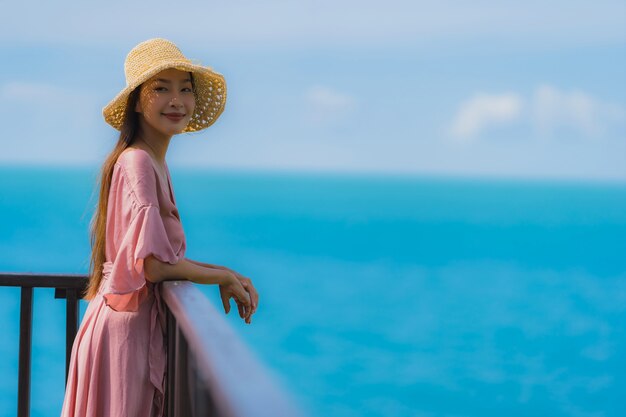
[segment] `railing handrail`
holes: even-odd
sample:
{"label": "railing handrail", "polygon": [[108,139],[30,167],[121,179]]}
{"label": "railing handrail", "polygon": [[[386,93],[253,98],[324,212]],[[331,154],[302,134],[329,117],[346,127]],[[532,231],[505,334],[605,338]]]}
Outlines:
{"label": "railing handrail", "polygon": [[4,272],[0,274],[0,286],[29,287],[55,288],[72,289],[83,289],[86,283],[87,275],[83,274],[55,274],[33,273],[8,273]]}
{"label": "railing handrail", "polygon": [[165,281],[163,285],[163,298],[186,339],[191,353],[195,355],[199,373],[205,384],[216,390],[215,405],[223,415],[235,417],[291,417],[301,415],[284,393],[270,374],[252,354],[223,317],[201,291],[188,281]]}

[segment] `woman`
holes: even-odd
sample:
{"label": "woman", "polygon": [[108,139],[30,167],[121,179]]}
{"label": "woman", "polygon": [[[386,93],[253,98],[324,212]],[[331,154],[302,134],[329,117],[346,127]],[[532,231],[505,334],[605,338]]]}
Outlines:
{"label": "woman", "polygon": [[165,321],[159,282],[172,279],[184,279],[203,284],[218,284],[225,312],[230,310],[229,298],[236,300],[240,316],[249,324],[258,304],[258,295],[250,280],[228,268],[190,260],[184,257],[186,244],[165,158],[171,138],[176,134],[201,130],[213,124],[225,107],[226,89],[223,77],[209,68],[190,63],[172,42],[162,39],[152,39],[138,45],[126,56],[125,67],[127,87],[103,109],[105,121],[120,131],[119,142],[103,164],[100,186],[100,198],[92,224],[92,252],[89,282],[85,297],[90,301],[73,346],[68,379],[62,413],[62,417],[97,416],[132,416],[143,417],[162,416],[164,412],[164,383],[166,359],[164,339]]}

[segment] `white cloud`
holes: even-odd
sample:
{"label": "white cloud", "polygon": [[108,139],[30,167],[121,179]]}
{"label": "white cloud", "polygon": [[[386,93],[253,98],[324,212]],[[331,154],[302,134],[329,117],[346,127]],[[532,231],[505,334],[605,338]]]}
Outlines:
{"label": "white cloud", "polygon": [[590,138],[598,137],[606,133],[613,125],[623,123],[626,118],[626,112],[621,106],[596,99],[581,91],[564,92],[548,85],[542,85],[536,89],[532,101],[531,119],[538,136],[547,137],[553,136],[560,131],[567,134],[577,133]]}
{"label": "white cloud", "polygon": [[519,119],[522,109],[522,100],[519,95],[512,93],[497,95],[492,95],[480,93],[462,103],[450,129],[450,133],[455,139],[466,142],[477,136],[485,130],[494,125],[510,123]]}
{"label": "white cloud", "polygon": [[521,128],[527,130],[526,137],[533,137],[547,138],[560,136],[569,138],[574,137],[582,137],[590,139],[608,136],[614,132],[623,132],[626,122],[626,109],[621,105],[601,100],[581,91],[562,91],[550,85],[540,85],[529,100],[518,93],[489,94],[479,93],[461,103],[448,132],[457,142],[470,142],[477,139],[490,128],[497,125],[503,127],[519,123]]}
{"label": "white cloud", "polygon": [[348,116],[356,107],[356,99],[348,94],[342,93],[328,87],[319,85],[309,88],[305,95],[305,99],[308,109],[308,121],[318,125],[328,124],[340,121]]}

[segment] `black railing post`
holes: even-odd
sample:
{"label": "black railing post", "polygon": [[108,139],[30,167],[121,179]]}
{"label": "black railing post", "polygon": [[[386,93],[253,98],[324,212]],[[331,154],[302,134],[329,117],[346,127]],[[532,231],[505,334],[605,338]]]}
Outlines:
{"label": "black railing post", "polygon": [[68,375],[72,349],[75,337],[76,337],[78,327],[79,313],[78,290],[72,289],[67,289],[66,292],[66,367],[65,380],[67,385]]}
{"label": "black railing post", "polygon": [[176,370],[174,358],[176,357],[176,321],[169,308],[164,303],[166,312],[166,324],[167,346],[167,374],[165,390],[166,399],[166,415],[169,417],[175,417],[175,409],[174,394],[176,389],[175,382],[175,374]]}
{"label": "black railing post", "polygon": [[173,359],[175,371],[174,380],[174,384],[176,387],[173,398],[171,397],[175,403],[173,416],[178,417],[182,416],[197,417],[193,412],[193,405],[191,402],[191,396],[189,382],[189,347],[185,338],[177,324],[175,332],[172,336],[174,339],[176,355]]}
{"label": "black railing post", "polygon": [[18,417],[28,417],[30,409],[30,379],[31,357],[32,329],[33,287],[21,287],[21,294],[20,317],[20,333],[19,356],[18,387]]}

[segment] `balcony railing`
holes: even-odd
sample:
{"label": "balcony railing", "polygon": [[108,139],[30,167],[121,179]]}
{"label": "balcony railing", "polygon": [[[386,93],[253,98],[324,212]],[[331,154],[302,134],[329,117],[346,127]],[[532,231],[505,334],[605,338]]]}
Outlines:
{"label": "balcony railing", "polygon": [[31,363],[33,293],[33,289],[38,287],[55,288],[55,298],[66,298],[66,382],[68,374],[69,364],[73,342],[77,332],[79,316],[79,296],[86,286],[87,278],[83,275],[66,275],[4,273],[0,273],[0,286],[6,286],[21,287],[20,322],[19,351],[17,417],[28,417],[30,412],[30,385]]}
{"label": "balcony railing", "polygon": [[[169,281],[163,283],[162,297],[165,302],[167,314],[168,356],[166,390],[166,416],[171,417],[215,416],[220,417],[276,417],[301,416],[300,412],[281,389],[271,375],[247,348],[223,317],[190,281]],[[55,298],[66,299],[66,382],[73,342],[79,326],[79,299],[87,284],[87,277],[83,275],[67,275],[8,273],[0,273],[0,286],[21,287],[19,360],[17,417],[28,417],[30,412],[30,377],[33,293],[33,289],[40,287],[55,288]]]}

